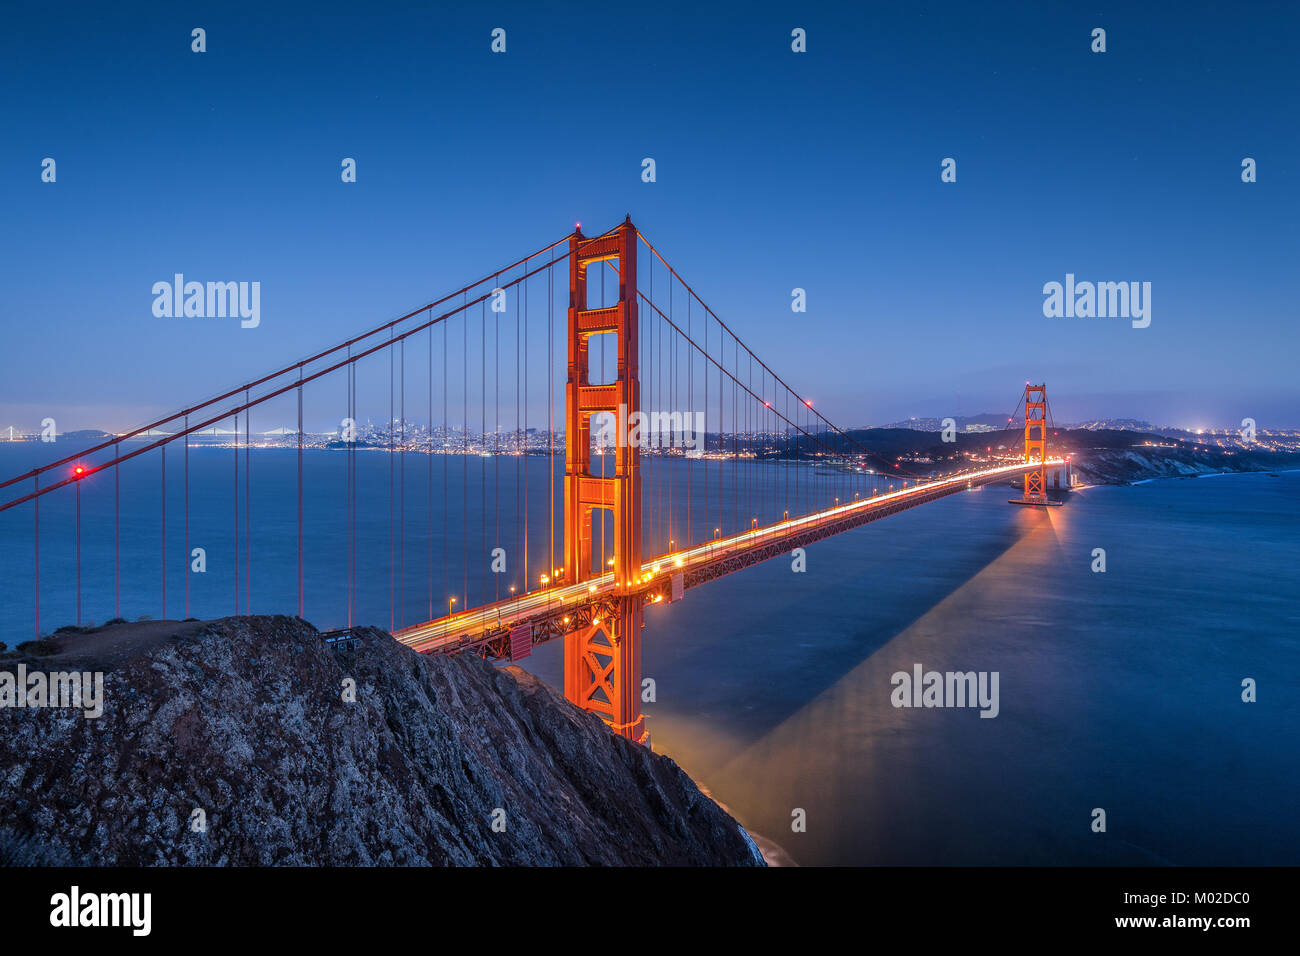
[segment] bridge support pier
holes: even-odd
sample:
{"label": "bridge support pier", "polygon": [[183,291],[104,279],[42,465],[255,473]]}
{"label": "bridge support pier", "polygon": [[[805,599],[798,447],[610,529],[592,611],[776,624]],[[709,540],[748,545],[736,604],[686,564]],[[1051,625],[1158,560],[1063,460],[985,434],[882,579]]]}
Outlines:
{"label": "bridge support pier", "polygon": [[620,597],[617,613],[593,620],[592,624],[565,635],[565,697],[587,711],[599,714],[614,732],[647,746],[651,743],[640,706],[640,632],[642,624],[642,610],[636,597]]}
{"label": "bridge support pier", "polygon": [[[570,239],[570,300],[568,312],[568,373],[566,385],[566,469],[564,483],[565,583],[570,585],[612,574],[616,609],[565,636],[565,696],[570,702],[603,718],[615,733],[649,745],[640,703],[640,633],[643,613],[638,598],[626,592],[641,574],[641,484],[638,447],[629,441],[628,423],[639,410],[638,313],[636,259],[638,236],[629,216],[613,233],[586,239],[578,229]],[[615,469],[610,476],[602,463],[599,474],[592,470],[591,421],[594,415],[613,416],[615,423]],[[616,303],[588,308],[588,266],[617,260],[619,297]],[[591,381],[589,344],[593,336],[612,334],[616,339],[617,375],[613,382]],[[592,568],[592,518],[596,510],[611,512],[614,526],[613,557],[607,567]]]}

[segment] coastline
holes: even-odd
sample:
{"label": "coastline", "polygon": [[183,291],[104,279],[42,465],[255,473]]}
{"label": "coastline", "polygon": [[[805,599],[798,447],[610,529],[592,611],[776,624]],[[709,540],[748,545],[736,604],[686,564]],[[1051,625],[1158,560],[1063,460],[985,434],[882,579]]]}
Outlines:
{"label": "coastline", "polygon": [[705,785],[691,777],[691,779],[702,794],[713,802],[725,813],[737,822],[742,835],[751,846],[752,850],[766,867],[798,867],[799,865],[787,851],[773,840],[756,832],[747,829],[738,819],[728,806],[716,797]]}
{"label": "coastline", "polygon": [[[1140,486],[1163,480],[1212,478],[1214,477],[1259,475],[1276,477],[1285,474],[1291,474],[1300,473],[1300,468],[1283,468],[1271,470],[1238,470],[1212,471],[1183,475],[1158,475],[1121,484],[1115,482],[1114,486]],[[1102,485],[1111,483],[1098,483]]]}

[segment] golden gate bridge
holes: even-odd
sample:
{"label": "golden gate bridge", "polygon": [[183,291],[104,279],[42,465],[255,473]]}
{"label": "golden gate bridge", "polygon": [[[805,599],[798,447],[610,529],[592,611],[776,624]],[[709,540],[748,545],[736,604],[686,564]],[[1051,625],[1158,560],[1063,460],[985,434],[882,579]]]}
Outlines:
{"label": "golden gate bridge", "polygon": [[[230,424],[229,556],[234,614],[253,614],[255,540],[288,538],[296,554],[296,614],[307,615],[309,585],[346,597],[346,608],[321,608],[333,639],[362,623],[360,569],[385,561],[360,533],[386,504],[390,633],[421,654],[470,652],[505,661],[524,660],[541,642],[564,640],[564,695],[627,738],[649,743],[641,708],[640,641],[647,607],[681,600],[687,590],[826,538],[962,491],[1024,475],[1023,504],[1049,505],[1046,480],[1048,412],[1044,385],[1027,385],[1023,394],[1024,456],[941,475],[919,475],[879,456],[829,420],[745,344],[628,219],[590,238],[581,228],[454,292],[353,338],[187,408],[0,482],[0,513],[30,507],[33,620],[41,637],[42,501],[72,497],[70,553],[53,557],[59,594],[75,588],[76,624],[83,623],[83,489],[105,515],[112,497],[113,616],[121,613],[123,476],[142,482],[159,510],[158,597],[166,619],[168,579],[182,573],[185,616],[192,610],[192,443]],[[277,429],[296,453],[294,482],[254,482],[252,413],[296,416],[296,429]],[[310,399],[343,412],[332,448],[344,453],[342,474],[308,475],[305,405]],[[360,438],[359,406],[382,404],[383,394],[357,372],[382,370],[386,360],[388,405],[385,427]],[[303,487],[327,483],[340,500],[328,515],[307,515]],[[388,451],[387,490],[358,470],[358,452]],[[341,556],[345,581],[317,580],[313,565],[323,552]],[[295,605],[292,595],[260,591],[257,604],[277,613]],[[480,562],[496,571],[490,587],[468,571]],[[692,419],[704,423],[685,448],[681,440]],[[545,458],[546,470],[529,472],[529,460]],[[545,392],[545,432],[540,418],[538,392]],[[470,554],[476,531],[483,552]],[[567,267],[567,287],[554,275]],[[452,458],[462,473],[456,490]]]}

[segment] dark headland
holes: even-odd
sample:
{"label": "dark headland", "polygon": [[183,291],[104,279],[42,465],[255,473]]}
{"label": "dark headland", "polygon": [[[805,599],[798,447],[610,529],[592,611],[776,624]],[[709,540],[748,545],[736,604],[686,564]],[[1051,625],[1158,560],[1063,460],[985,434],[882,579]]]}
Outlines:
{"label": "dark headland", "polygon": [[[752,840],[672,760],[612,735],[598,718],[575,709],[545,683],[515,667],[497,667],[472,656],[430,658],[415,654],[378,629],[361,629],[349,648],[330,648],[312,626],[294,617],[268,616],[185,623],[147,622],[65,633],[0,657],[0,670],[104,671],[104,713],[94,720],[74,709],[0,709],[0,862],[122,865],[762,865]],[[344,701],[348,679],[355,680],[355,702]]]}

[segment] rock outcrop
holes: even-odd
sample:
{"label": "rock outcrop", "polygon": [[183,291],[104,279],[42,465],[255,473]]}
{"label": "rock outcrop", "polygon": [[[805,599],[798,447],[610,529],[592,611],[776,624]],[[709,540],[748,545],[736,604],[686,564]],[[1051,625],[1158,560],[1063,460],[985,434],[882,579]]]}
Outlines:
{"label": "rock outcrop", "polygon": [[[65,637],[26,661],[29,670],[105,670],[103,716],[90,720],[80,710],[0,709],[0,860],[118,865],[584,865],[762,865],[751,840],[674,762],[611,734],[598,718],[575,709],[543,682],[516,667],[499,668],[472,656],[429,658],[413,653],[379,630],[362,628],[347,648],[330,648],[311,625],[290,617],[251,617],[186,624],[153,621],[142,638],[128,624]],[[16,656],[0,657],[0,670],[15,671]],[[345,702],[348,680],[355,681],[355,702]]]}
{"label": "rock outcrop", "polygon": [[1229,455],[1217,450],[1182,446],[1177,448],[1092,450],[1078,453],[1074,466],[1086,482],[1092,484],[1125,484],[1158,478],[1185,477],[1226,473],[1268,472],[1276,469],[1294,467],[1300,460],[1294,455],[1266,452],[1239,452]]}

